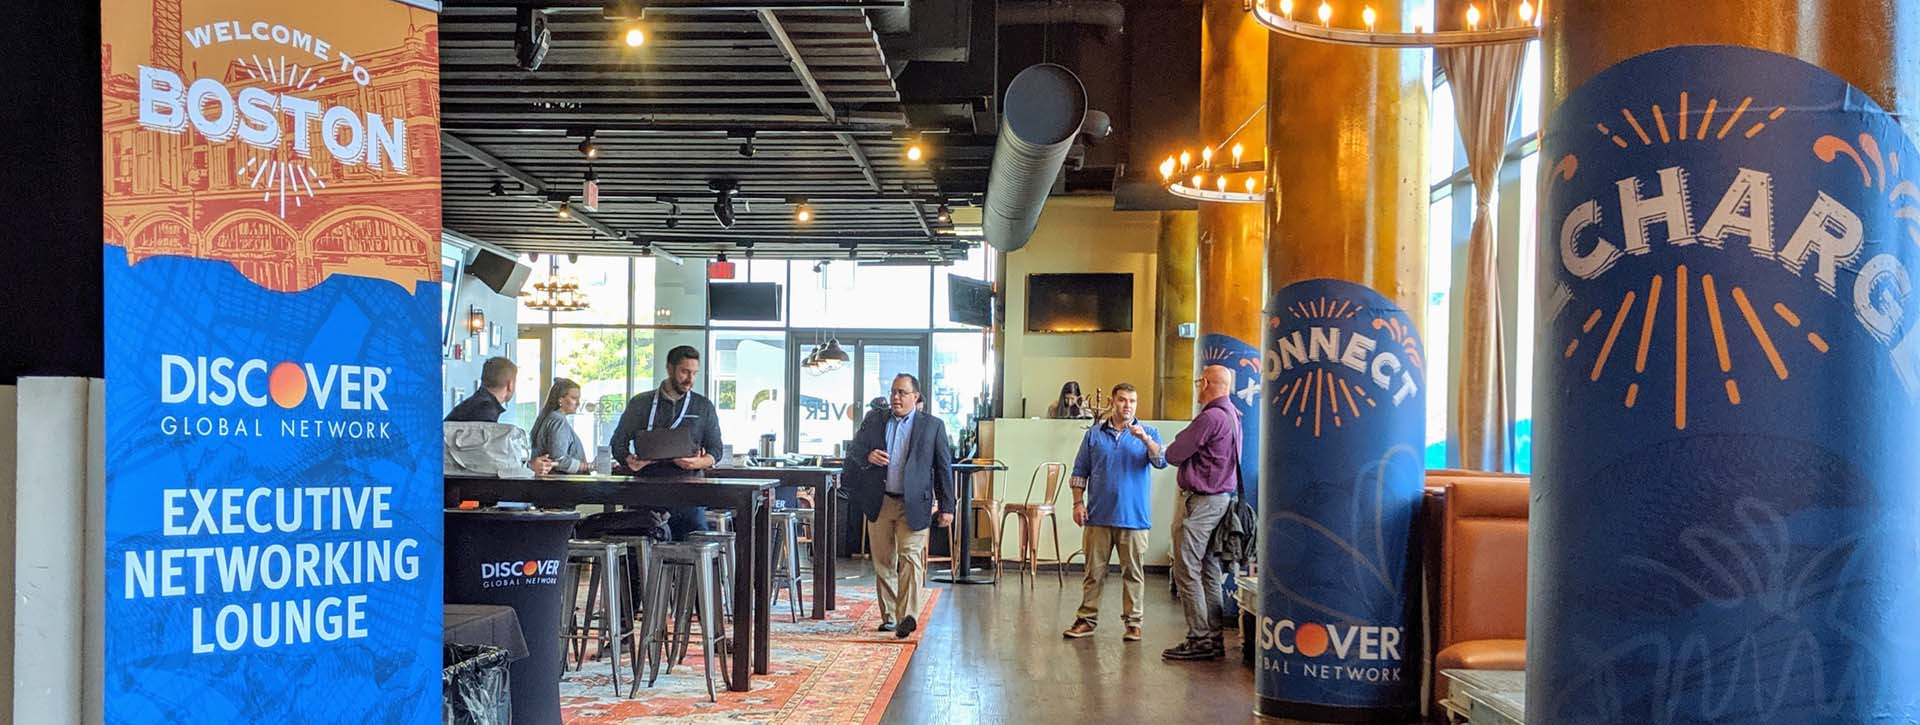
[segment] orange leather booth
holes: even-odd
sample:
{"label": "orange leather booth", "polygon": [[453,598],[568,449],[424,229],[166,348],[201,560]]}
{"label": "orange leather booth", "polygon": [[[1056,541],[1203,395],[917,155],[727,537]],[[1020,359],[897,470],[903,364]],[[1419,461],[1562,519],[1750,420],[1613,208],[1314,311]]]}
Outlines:
{"label": "orange leather booth", "polygon": [[1449,669],[1517,670],[1525,667],[1526,586],[1529,480],[1526,476],[1472,471],[1431,470],[1426,473],[1428,532],[1437,532],[1435,557],[1428,561],[1438,572],[1433,652],[1436,699],[1444,689],[1437,672]]}

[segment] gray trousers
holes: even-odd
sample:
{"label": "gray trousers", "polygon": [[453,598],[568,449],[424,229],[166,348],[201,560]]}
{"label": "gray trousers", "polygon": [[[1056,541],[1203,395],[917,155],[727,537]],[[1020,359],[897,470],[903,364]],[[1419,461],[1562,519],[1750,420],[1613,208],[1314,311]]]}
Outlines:
{"label": "gray trousers", "polygon": [[1188,627],[1187,638],[1213,640],[1221,636],[1222,596],[1222,571],[1218,561],[1208,555],[1208,543],[1214,529],[1228,509],[1231,497],[1227,494],[1206,495],[1183,490],[1179,494],[1175,517],[1178,524],[1173,545],[1172,574],[1178,588]]}

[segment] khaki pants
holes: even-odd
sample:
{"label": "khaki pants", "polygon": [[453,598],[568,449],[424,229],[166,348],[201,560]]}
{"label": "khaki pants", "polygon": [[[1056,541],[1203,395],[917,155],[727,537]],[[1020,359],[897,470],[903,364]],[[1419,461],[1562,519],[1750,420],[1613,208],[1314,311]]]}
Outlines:
{"label": "khaki pants", "polygon": [[1083,598],[1076,617],[1091,624],[1097,624],[1099,603],[1108,569],[1107,563],[1111,552],[1118,549],[1122,580],[1123,623],[1138,626],[1143,616],[1144,552],[1148,545],[1149,530],[1127,529],[1093,525],[1089,525],[1083,528],[1083,544],[1087,563],[1083,585]]}
{"label": "khaki pants", "polygon": [[928,530],[913,531],[909,528],[905,517],[903,499],[886,495],[877,518],[866,522],[879,601],[883,619],[898,623],[908,616],[917,616],[921,609],[926,568],[925,552],[929,534]]}

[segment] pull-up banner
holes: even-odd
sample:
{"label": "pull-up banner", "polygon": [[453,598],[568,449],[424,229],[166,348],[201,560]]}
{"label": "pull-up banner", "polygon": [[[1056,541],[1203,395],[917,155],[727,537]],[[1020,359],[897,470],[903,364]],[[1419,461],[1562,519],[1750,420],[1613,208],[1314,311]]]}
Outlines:
{"label": "pull-up banner", "polygon": [[390,0],[105,0],[102,9],[106,407],[105,718],[111,722],[438,722],[440,708],[441,496],[438,409],[438,238],[440,231],[435,14]]}
{"label": "pull-up banner", "polygon": [[1419,630],[1412,615],[1418,589],[1413,527],[1422,494],[1425,429],[1425,351],[1410,316],[1371,288],[1341,280],[1315,279],[1292,284],[1274,293],[1266,312],[1262,416],[1260,616],[1257,629],[1256,712],[1263,716],[1319,722],[1405,722],[1411,718],[1421,677]]}
{"label": "pull-up banner", "polygon": [[1867,94],[1823,69],[1789,56],[1732,46],[1687,46],[1639,55],[1605,70],[1574,91],[1552,115],[1543,156],[1537,407],[1538,421],[1530,534],[1527,721],[1549,723],[1668,723],[1881,722],[1920,715],[1920,662],[1910,646],[1920,634],[1920,450],[1916,412],[1920,391],[1920,345],[1914,296],[1920,251],[1920,149]]}

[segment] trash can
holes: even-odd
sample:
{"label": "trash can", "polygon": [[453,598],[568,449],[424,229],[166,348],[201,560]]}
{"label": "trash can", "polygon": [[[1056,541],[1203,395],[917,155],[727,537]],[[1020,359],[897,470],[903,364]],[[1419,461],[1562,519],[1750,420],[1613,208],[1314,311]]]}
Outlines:
{"label": "trash can", "polygon": [[514,608],[527,642],[528,656],[512,664],[509,680],[513,720],[523,725],[559,725],[559,684],[562,654],[560,634],[567,597],[561,585],[567,552],[567,543],[581,515],[572,511],[474,509],[445,511],[445,601],[449,603],[505,605]]}
{"label": "trash can", "polygon": [[511,725],[512,720],[507,651],[503,648],[481,645],[449,644],[443,646],[443,725]]}

